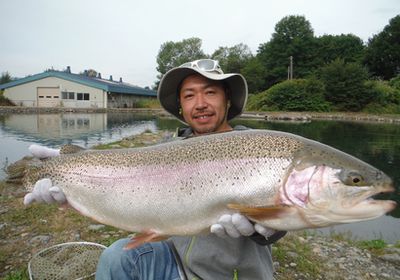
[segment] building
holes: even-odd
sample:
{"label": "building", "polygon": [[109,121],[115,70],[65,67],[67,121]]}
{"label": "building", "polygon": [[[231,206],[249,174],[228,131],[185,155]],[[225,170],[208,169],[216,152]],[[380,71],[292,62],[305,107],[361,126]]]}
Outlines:
{"label": "building", "polygon": [[17,106],[38,107],[53,107],[76,108],[135,108],[142,99],[156,98],[156,92],[152,90],[146,89],[123,82],[121,77],[119,81],[114,81],[111,75],[109,79],[102,79],[100,73],[95,77],[91,77],[86,74],[72,74],[68,66],[66,71],[60,71],[50,70],[0,85],[0,90],[4,90],[4,96]]}

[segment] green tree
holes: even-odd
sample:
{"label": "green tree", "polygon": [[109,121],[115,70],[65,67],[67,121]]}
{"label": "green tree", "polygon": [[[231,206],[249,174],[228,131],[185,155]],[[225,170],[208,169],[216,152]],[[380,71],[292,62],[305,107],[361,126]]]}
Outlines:
{"label": "green tree", "polygon": [[181,41],[177,42],[169,41],[162,44],[158,53],[157,58],[157,63],[158,65],[156,69],[160,74],[156,77],[159,79],[156,83],[156,87],[158,87],[159,82],[164,74],[171,69],[180,65],[186,62],[195,60],[207,57],[201,48],[202,43],[201,39],[193,37],[194,38],[185,39]]}
{"label": "green tree", "polygon": [[342,59],[337,59],[320,69],[320,78],[325,85],[326,93],[325,99],[330,102],[338,111],[360,111],[364,106],[370,102],[373,97],[366,92],[364,84],[368,77],[368,72],[361,64],[353,62],[354,63],[347,63]]}
{"label": "green tree", "polygon": [[266,87],[265,86],[265,82],[264,77],[266,76],[265,72],[265,68],[262,64],[258,57],[252,57],[247,63],[244,67],[241,72],[245,77],[247,81],[249,93],[252,94],[263,91]]}
{"label": "green tree", "polygon": [[388,80],[400,73],[400,15],[398,15],[389,21],[389,24],[384,27],[383,31],[369,39],[365,57],[365,63],[373,75]]}
{"label": "green tree", "polygon": [[12,78],[9,72],[3,72],[1,75],[0,80],[0,84],[4,84],[12,81]]}
{"label": "green tree", "polygon": [[247,45],[241,43],[231,47],[219,47],[211,56],[212,59],[218,60],[220,65],[224,72],[229,73],[241,73],[243,69],[248,62],[253,56],[250,49]]}
{"label": "green tree", "polygon": [[339,58],[343,59],[346,62],[361,62],[365,53],[365,47],[363,43],[362,39],[352,34],[343,35],[324,35],[316,39],[317,47],[316,49],[317,57],[321,66]]}
{"label": "green tree", "polygon": [[272,35],[272,39],[268,42],[260,45],[257,56],[264,67],[265,78],[263,77],[265,81],[265,88],[284,80],[287,79],[287,75],[289,63],[289,57],[293,57],[294,74],[293,77],[298,78],[306,77],[312,70],[315,67],[316,63],[314,56],[316,45],[313,30],[309,21],[303,16],[292,16],[294,15],[285,17],[276,24],[275,31]]}

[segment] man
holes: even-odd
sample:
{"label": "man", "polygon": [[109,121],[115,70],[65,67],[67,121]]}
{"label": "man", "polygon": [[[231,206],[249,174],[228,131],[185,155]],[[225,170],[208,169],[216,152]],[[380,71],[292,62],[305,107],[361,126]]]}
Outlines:
{"label": "man", "polygon": [[[283,236],[285,232],[275,232],[260,225],[254,225],[241,214],[233,215],[223,215],[216,224],[212,225],[210,229],[211,234],[202,236],[184,237],[173,237],[166,241],[149,243],[143,245],[137,248],[129,250],[123,249],[129,242],[128,238],[117,241],[104,251],[99,261],[95,279],[254,279],[273,279],[273,269],[270,244]],[[163,108],[189,127],[178,136],[187,137],[195,137],[210,133],[230,131],[234,128],[227,122],[242,113],[247,99],[247,85],[243,76],[239,74],[224,74],[215,60],[204,59],[186,63],[167,72],[161,80],[158,92],[158,97]],[[42,179],[36,184],[33,192],[25,197],[26,204],[36,201],[66,201],[61,189],[52,186],[49,180],[41,183]]]}

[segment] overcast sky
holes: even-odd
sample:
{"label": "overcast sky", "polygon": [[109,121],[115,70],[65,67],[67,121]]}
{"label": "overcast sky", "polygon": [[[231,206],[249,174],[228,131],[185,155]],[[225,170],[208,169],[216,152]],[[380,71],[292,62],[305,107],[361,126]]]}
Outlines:
{"label": "overcast sky", "polygon": [[91,67],[101,73],[103,78],[112,75],[115,80],[122,76],[124,81],[141,86],[152,86],[157,77],[156,57],[162,43],[196,37],[202,39],[202,47],[206,54],[212,54],[219,46],[230,47],[240,43],[247,44],[255,55],[259,45],[269,41],[277,22],[287,15],[303,15],[310,22],[316,36],[327,34],[336,35],[353,33],[365,41],[381,31],[388,24],[389,20],[400,13],[400,0],[205,0],[81,0],[0,0],[0,72],[8,71],[13,77],[21,77],[42,72],[51,67],[60,70],[64,69],[69,65],[75,74]]}

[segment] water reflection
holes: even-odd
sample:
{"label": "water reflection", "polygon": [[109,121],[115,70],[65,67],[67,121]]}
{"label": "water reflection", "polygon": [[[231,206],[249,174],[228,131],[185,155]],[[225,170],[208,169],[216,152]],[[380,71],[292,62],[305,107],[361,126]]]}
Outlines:
{"label": "water reflection", "polygon": [[[28,149],[29,145],[35,143],[56,148],[66,144],[72,144],[79,145],[86,148],[101,143],[106,143],[118,140],[124,137],[139,134],[147,130],[154,131],[158,130],[157,120],[153,117],[149,116],[139,116],[131,114],[108,114],[104,113],[82,114],[13,114],[0,116],[0,144],[2,148],[0,151],[0,168],[19,159],[29,154]],[[5,177],[4,170],[0,170],[0,179]]]}
{"label": "water reflection", "polygon": [[95,133],[100,131],[104,131],[107,127],[107,116],[104,114],[48,114],[26,115],[10,115],[4,118],[3,123],[5,130],[16,135],[23,138],[28,135],[42,139],[55,139],[76,138],[77,135]]}

